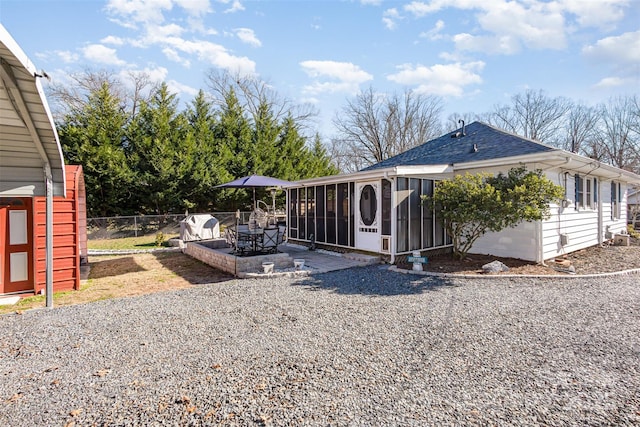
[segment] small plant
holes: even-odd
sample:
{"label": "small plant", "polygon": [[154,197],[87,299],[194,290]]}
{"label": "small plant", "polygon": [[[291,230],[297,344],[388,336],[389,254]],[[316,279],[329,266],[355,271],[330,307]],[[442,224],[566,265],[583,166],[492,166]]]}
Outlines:
{"label": "small plant", "polygon": [[156,235],[155,239],[155,243],[156,247],[160,247],[163,246],[165,239],[164,234],[161,232],[157,232]]}
{"label": "small plant", "polygon": [[640,233],[634,229],[634,228],[633,224],[628,224],[627,227],[628,234],[632,237],[638,239],[636,238],[640,238]]}

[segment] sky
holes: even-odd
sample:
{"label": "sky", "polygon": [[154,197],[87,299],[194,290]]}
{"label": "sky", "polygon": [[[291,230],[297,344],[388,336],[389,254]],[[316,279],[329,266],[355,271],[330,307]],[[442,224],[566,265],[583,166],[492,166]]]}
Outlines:
{"label": "sky", "polygon": [[71,73],[104,70],[117,74],[145,72],[155,81],[164,81],[185,105],[200,89],[207,90],[207,76],[213,69],[256,77],[268,83],[282,97],[300,104],[311,103],[319,113],[316,127],[323,137],[334,136],[333,119],[359,92],[371,88],[378,92],[400,94],[407,90],[443,98],[443,122],[449,114],[483,113],[510,102],[512,96],[531,90],[542,90],[550,97],[562,96],[591,106],[616,96],[640,94],[640,0],[432,0],[414,1],[354,0],[262,0],[0,0],[0,21],[39,70],[43,68],[56,84],[67,82]]}

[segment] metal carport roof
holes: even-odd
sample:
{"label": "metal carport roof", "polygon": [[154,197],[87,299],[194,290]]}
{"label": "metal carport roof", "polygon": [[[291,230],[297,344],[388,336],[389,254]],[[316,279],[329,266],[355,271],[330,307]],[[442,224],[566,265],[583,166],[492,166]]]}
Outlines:
{"label": "metal carport roof", "polygon": [[5,28],[0,23],[0,196],[18,196],[29,197],[46,195],[46,175],[50,169],[54,196],[65,196],[64,162],[61,148],[53,119],[44,95],[37,70]]}

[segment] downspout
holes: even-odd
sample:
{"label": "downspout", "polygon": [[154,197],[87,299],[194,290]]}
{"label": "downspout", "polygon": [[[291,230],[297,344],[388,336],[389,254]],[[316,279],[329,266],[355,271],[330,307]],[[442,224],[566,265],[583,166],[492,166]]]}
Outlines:
{"label": "downspout", "polygon": [[45,245],[46,259],[45,263],[46,267],[46,307],[51,309],[53,306],[53,179],[50,165],[48,161],[45,161],[44,166],[44,172],[46,188],[46,241]]}

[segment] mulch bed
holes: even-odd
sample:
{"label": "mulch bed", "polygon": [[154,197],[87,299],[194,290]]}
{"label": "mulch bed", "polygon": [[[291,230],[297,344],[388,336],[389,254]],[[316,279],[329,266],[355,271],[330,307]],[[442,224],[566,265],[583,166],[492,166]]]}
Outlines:
{"label": "mulch bed", "polygon": [[[567,269],[570,264],[575,270],[575,274],[594,274],[621,271],[632,269],[640,269],[640,239],[630,238],[630,246],[595,246],[574,252],[557,259],[560,263],[550,259],[544,265],[512,258],[504,258],[487,255],[469,254],[465,260],[455,260],[451,254],[428,256],[428,263],[422,266],[425,271],[443,273],[470,274],[485,274],[481,266],[496,260],[500,261],[509,267],[509,271],[500,274],[546,275],[553,274],[563,275],[567,273]],[[399,263],[397,268],[412,270],[412,263]]]}

